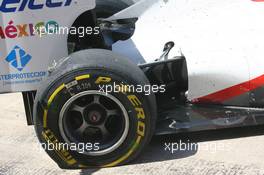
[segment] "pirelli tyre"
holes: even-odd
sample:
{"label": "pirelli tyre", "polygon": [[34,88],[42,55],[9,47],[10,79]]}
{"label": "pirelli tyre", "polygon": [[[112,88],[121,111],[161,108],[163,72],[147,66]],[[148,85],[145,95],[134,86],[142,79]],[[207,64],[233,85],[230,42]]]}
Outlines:
{"label": "pirelli tyre", "polygon": [[48,154],[60,167],[65,169],[110,167],[125,164],[137,157],[150,140],[154,131],[156,119],[156,102],[153,94],[147,95],[133,91],[127,86],[144,86],[150,84],[141,70],[134,64],[127,59],[110,51],[97,49],[76,52],[63,61],[49,76],[38,92],[35,100],[34,113],[34,122],[37,135],[42,146]]}

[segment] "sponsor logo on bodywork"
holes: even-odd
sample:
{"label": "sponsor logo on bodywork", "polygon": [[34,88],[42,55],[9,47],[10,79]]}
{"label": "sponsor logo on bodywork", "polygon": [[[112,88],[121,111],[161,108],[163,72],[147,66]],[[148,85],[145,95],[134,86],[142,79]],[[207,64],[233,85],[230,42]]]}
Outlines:
{"label": "sponsor logo on bodywork", "polygon": [[25,50],[24,50],[18,46],[15,46],[13,50],[9,53],[5,60],[10,63],[10,65],[17,69],[18,71],[22,71],[23,69],[29,62],[32,58],[32,56],[26,53]]}
{"label": "sponsor logo on bodywork", "polygon": [[14,24],[14,21],[10,20],[7,26],[0,26],[0,39],[4,39],[8,38],[12,39],[25,37],[38,36],[44,36],[42,30],[49,31],[49,34],[54,34],[56,30],[52,30],[52,29],[56,29],[60,26],[59,25],[56,21],[52,20],[51,20],[47,22],[38,22],[34,24],[33,23],[23,24]]}
{"label": "sponsor logo on bodywork", "polygon": [[0,12],[7,13],[17,12],[21,12],[27,10],[40,10],[46,8],[50,8],[50,9],[62,7],[69,6],[72,4],[72,0],[50,0],[42,1],[42,2],[38,0],[3,0],[0,7]]}
{"label": "sponsor logo on bodywork", "polygon": [[4,82],[3,83],[3,86],[14,84],[21,84],[38,83],[43,80],[41,79],[47,75],[48,74],[44,71],[30,72],[22,72],[27,65],[29,64],[32,59],[32,56],[28,53],[21,47],[17,45],[9,52],[10,53],[6,56],[5,61],[9,63],[9,65],[18,71],[19,71],[19,73],[15,73],[0,75],[0,81]]}

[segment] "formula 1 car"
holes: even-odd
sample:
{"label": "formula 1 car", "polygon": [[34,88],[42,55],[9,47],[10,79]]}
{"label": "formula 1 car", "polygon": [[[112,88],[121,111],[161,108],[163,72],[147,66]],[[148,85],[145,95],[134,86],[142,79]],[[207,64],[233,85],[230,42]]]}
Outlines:
{"label": "formula 1 car", "polygon": [[98,167],[108,167],[126,164],[137,157],[150,140],[153,134],[157,135],[264,124],[264,57],[264,26],[262,22],[264,15],[264,0],[220,0],[76,0],[2,0],[0,6],[0,89],[0,93],[22,92],[24,101],[28,125],[34,125],[40,143],[51,158],[62,168],[68,169]]}

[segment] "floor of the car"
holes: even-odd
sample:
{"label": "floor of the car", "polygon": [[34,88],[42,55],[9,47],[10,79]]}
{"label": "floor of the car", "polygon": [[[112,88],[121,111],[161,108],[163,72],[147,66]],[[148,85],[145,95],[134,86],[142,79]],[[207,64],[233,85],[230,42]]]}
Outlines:
{"label": "floor of the car", "polygon": [[188,103],[184,103],[181,101],[173,100],[166,103],[159,108],[157,124],[156,131],[156,135],[170,134],[174,133],[195,131],[208,130],[226,128],[235,127],[256,125],[260,124],[264,124],[264,109],[252,109],[246,108],[225,106],[211,105],[196,105]]}

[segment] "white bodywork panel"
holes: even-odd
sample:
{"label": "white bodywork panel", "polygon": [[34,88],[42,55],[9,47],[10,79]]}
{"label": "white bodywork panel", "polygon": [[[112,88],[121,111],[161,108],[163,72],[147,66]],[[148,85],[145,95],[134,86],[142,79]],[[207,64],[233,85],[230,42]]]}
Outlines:
{"label": "white bodywork panel", "polygon": [[[79,15],[88,10],[95,8],[95,0],[72,0],[69,6],[64,6],[67,0],[52,0],[53,3],[60,2],[64,3],[61,7],[49,8],[44,5],[42,9],[34,10],[29,9],[27,5],[23,11],[17,11],[21,7],[21,3],[15,3],[6,5],[6,8],[16,8],[15,12],[4,13],[0,13],[0,26],[5,30],[11,20],[15,26],[20,25],[26,25],[26,29],[28,36],[19,37],[18,32],[16,37],[10,36],[14,38],[7,37],[4,39],[0,37],[0,92],[6,92],[25,91],[36,90],[45,76],[47,75],[48,66],[55,60],[58,60],[68,56],[67,43],[67,35],[48,35],[40,37],[39,35],[31,36],[29,24],[34,26],[40,22],[44,22],[45,26],[50,21],[54,21],[62,27],[71,27],[72,25]],[[6,61],[6,57],[11,53],[16,45],[25,51],[24,55],[31,55],[31,60],[25,65],[21,65],[21,56],[18,50],[16,52],[16,61],[15,66],[11,66],[14,60],[10,62]],[[48,0],[37,0],[34,4],[45,4]],[[15,32],[11,34],[17,33]]]}
{"label": "white bodywork panel", "polygon": [[[149,6],[144,13],[138,14],[138,21],[136,24],[136,30],[133,36],[130,40],[118,42],[114,46],[114,50],[134,59],[139,62],[152,62],[161,55],[165,42],[174,41],[176,45],[170,54],[170,57],[178,56],[182,53],[186,57],[189,77],[189,86],[188,99],[192,101],[196,99],[221,90],[250,80],[262,75],[264,72],[264,34],[263,36],[264,26],[262,20],[264,16],[264,3],[247,0],[206,0],[158,0],[155,4],[149,3]],[[133,8],[140,8],[135,6],[111,17],[112,19],[133,16]]]}

